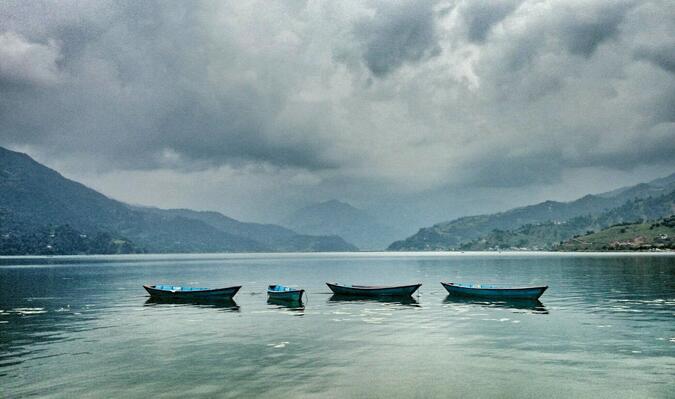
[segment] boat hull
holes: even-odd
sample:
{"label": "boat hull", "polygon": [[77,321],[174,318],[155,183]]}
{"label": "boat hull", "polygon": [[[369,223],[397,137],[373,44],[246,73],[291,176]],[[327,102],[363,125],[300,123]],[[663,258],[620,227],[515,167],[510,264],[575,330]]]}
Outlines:
{"label": "boat hull", "polygon": [[341,295],[355,297],[410,297],[422,284],[418,284],[405,286],[377,287],[365,286],[345,286],[336,284],[326,283],[327,285],[335,295]]}
{"label": "boat hull", "polygon": [[497,298],[510,299],[538,299],[549,286],[544,286],[517,288],[505,288],[483,287],[469,287],[458,285],[451,283],[442,283],[443,287],[447,290],[450,295],[454,295],[468,297]]}
{"label": "boat hull", "polygon": [[278,284],[268,285],[268,289],[267,291],[269,300],[270,299],[282,301],[301,301],[304,290],[302,289],[295,289]]}
{"label": "boat hull", "polygon": [[278,292],[276,291],[268,291],[268,298],[275,300],[296,301],[300,301],[305,290],[295,290],[293,291]]}
{"label": "boat hull", "polygon": [[156,286],[151,286],[143,285],[144,289],[149,293],[151,297],[156,298],[190,299],[232,299],[242,286],[235,286],[223,288],[186,291],[166,289],[157,289]]}

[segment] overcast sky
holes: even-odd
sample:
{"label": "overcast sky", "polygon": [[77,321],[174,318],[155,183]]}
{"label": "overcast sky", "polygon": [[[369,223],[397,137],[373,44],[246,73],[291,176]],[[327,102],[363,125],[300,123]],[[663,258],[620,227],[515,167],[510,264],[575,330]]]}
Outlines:
{"label": "overcast sky", "polygon": [[228,1],[1,1],[0,6],[0,145],[27,152],[42,162],[117,199],[141,204],[218,210],[242,220],[279,220],[298,205],[336,198],[417,224],[469,213],[481,213],[548,199],[566,200],[675,172],[675,8],[672,1],[500,1]]}

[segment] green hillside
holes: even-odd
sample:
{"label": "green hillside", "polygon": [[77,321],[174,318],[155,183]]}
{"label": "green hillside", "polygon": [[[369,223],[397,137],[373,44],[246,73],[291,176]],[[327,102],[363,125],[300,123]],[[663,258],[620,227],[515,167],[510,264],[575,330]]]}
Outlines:
{"label": "green hillside", "polygon": [[126,238],[112,235],[105,232],[98,232],[90,236],[67,225],[47,226],[29,231],[23,230],[14,233],[4,232],[0,237],[0,255],[22,255],[26,254],[41,255],[97,254],[117,254],[140,253],[144,251]]}
{"label": "green hillside", "polygon": [[612,226],[595,233],[574,237],[557,246],[556,250],[567,251],[626,251],[667,250],[675,250],[675,215],[670,217],[651,222],[637,223],[625,223]]}
{"label": "green hillside", "polygon": [[560,222],[548,222],[536,224],[528,224],[512,230],[495,230],[477,239],[462,244],[458,249],[465,250],[552,250],[561,242],[576,236],[594,232],[619,223],[632,223],[645,220],[653,220],[669,216],[675,212],[675,191],[655,198],[651,197],[627,201],[624,205],[593,216],[589,215],[581,216]]}
{"label": "green hillside", "polygon": [[350,251],[356,248],[338,237],[317,237],[299,234],[279,226],[240,222],[215,212],[202,213],[188,210],[176,211],[134,207],[108,197],[79,183],[66,178],[57,172],[37,162],[27,155],[0,147],[0,254],[58,254],[152,252],[163,253],[202,252],[316,251]]}
{"label": "green hillside", "polygon": [[[521,233],[532,237],[532,242],[528,245],[537,246],[568,234],[578,228],[597,228],[594,221],[590,220],[586,227],[583,221],[572,221],[578,217],[599,217],[625,205],[632,201],[660,197],[675,191],[675,173],[667,177],[597,195],[588,195],[571,202],[548,201],[495,214],[470,216],[420,229],[415,235],[393,243],[387,249],[400,251],[409,250],[445,250],[474,247],[472,243],[495,233],[495,236],[503,236],[502,232],[512,232],[503,237],[509,245],[519,247],[518,243],[522,242]],[[633,206],[613,216],[618,219],[627,218],[632,221],[637,220],[638,215],[647,214],[649,219],[665,215],[661,213],[653,213],[648,204],[643,209]],[[554,231],[547,232],[551,226],[557,226]],[[529,231],[515,232],[522,228]],[[572,222],[574,226],[563,225]],[[503,238],[496,237],[499,242]]]}

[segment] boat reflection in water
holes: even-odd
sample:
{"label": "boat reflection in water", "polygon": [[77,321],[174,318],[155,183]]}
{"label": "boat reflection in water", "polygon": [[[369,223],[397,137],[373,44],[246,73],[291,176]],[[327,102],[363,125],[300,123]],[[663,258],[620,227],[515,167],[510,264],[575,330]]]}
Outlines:
{"label": "boat reflection in water", "polygon": [[170,298],[150,297],[145,301],[144,306],[194,306],[202,308],[214,308],[225,311],[239,312],[241,307],[232,299],[221,299],[199,298],[184,299],[182,298]]}
{"label": "boat reflection in water", "polygon": [[448,295],[443,303],[446,304],[472,306],[479,306],[489,308],[496,308],[507,309],[517,311],[524,311],[536,314],[548,314],[549,312],[541,301],[537,299],[498,299],[480,298],[460,297],[452,295]]}
{"label": "boat reflection in water", "polygon": [[339,295],[333,294],[328,300],[329,304],[334,303],[378,303],[409,306],[416,307],[420,307],[419,301],[412,297],[388,297],[384,296],[380,297],[367,297],[361,296]]}
{"label": "boat reflection in water", "polygon": [[267,304],[277,309],[285,310],[295,312],[299,315],[304,315],[305,306],[303,300],[291,300],[283,299],[268,297]]}

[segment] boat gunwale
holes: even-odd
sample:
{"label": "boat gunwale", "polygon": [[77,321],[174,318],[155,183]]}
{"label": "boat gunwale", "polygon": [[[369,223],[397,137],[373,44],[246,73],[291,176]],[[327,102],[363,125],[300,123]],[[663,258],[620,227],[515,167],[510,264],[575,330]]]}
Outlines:
{"label": "boat gunwale", "polygon": [[[270,290],[270,287],[277,286],[279,286],[279,284],[268,285],[267,292],[268,294],[272,293],[277,294],[287,294],[296,293],[301,292],[299,293],[303,293],[306,291],[303,289],[291,289],[287,291],[278,291]],[[285,287],[288,288],[292,288],[290,287]]]}
{"label": "boat gunwale", "polygon": [[341,285],[338,283],[331,283],[325,282],[330,288],[331,286],[335,287],[366,291],[375,290],[398,289],[417,287],[417,288],[421,287],[422,283],[408,285],[396,286],[369,286],[353,285],[351,286]]}
{"label": "boat gunwale", "polygon": [[[172,293],[205,293],[221,291],[236,289],[237,292],[243,286],[234,286],[219,288],[199,290],[186,291],[180,290],[169,290],[156,288],[155,289],[156,285],[145,285],[144,283],[143,287],[147,289],[153,290],[161,292]],[[185,288],[190,288],[189,286]]]}
{"label": "boat gunwale", "polygon": [[462,283],[439,282],[445,287],[450,287],[463,289],[476,290],[493,290],[497,291],[498,290],[505,291],[522,290],[545,289],[549,288],[549,285],[539,286],[515,287],[470,287],[459,285],[456,285]]}

